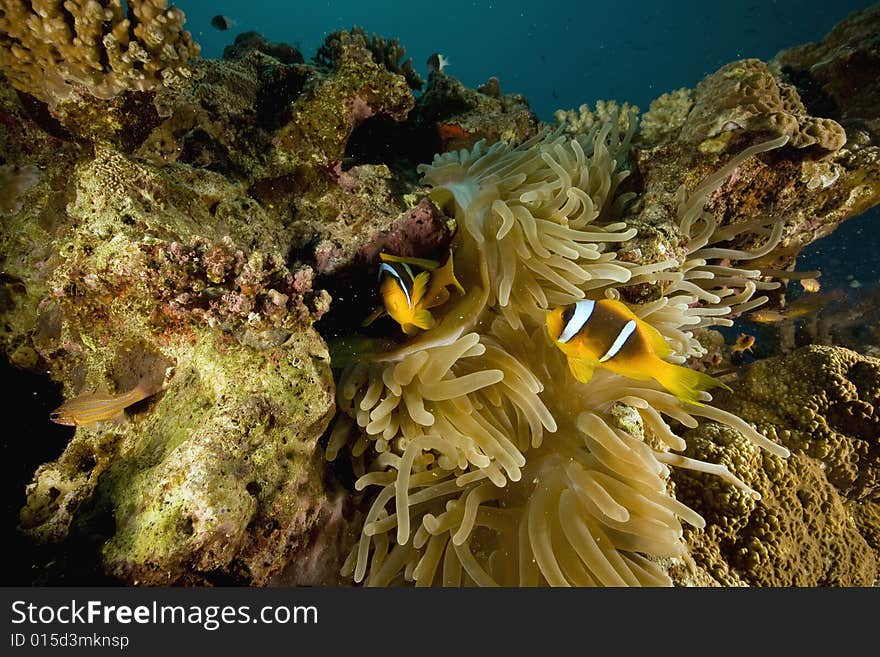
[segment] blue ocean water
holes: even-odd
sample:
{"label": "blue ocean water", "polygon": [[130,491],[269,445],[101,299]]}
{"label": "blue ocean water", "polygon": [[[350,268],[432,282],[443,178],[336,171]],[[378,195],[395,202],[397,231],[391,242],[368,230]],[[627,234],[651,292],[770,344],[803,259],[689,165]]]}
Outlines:
{"label": "blue ocean water", "polygon": [[[219,58],[238,32],[254,29],[270,40],[298,44],[307,60],[330,32],[355,25],[389,38],[398,36],[417,68],[426,77],[426,60],[433,52],[440,52],[452,61],[447,72],[474,88],[491,76],[499,77],[503,91],[525,94],[539,117],[549,121],[555,108],[571,108],[598,99],[626,100],[646,111],[651,100],[663,93],[684,86],[693,87],[700,79],[730,61],[748,57],[770,59],[781,49],[821,38],[846,15],[874,3],[855,0],[787,0],[781,1],[745,0],[716,3],[688,1],[675,2],[559,0],[549,3],[515,0],[446,0],[430,3],[406,3],[398,1],[328,0],[323,1],[237,0],[179,0],[174,3],[187,13],[187,27],[202,46],[203,57]],[[211,26],[211,18],[220,13],[235,22],[229,30],[221,31]]]}
{"label": "blue ocean water", "polygon": [[[448,0],[432,3],[348,0],[303,1],[255,0],[179,0],[174,3],[187,13],[187,27],[202,46],[202,56],[217,59],[238,33],[254,29],[270,40],[296,44],[308,60],[330,32],[356,25],[387,38],[398,37],[419,72],[427,78],[427,58],[436,51],[450,59],[446,72],[474,88],[493,76],[500,80],[502,91],[524,94],[540,119],[551,121],[554,111],[606,99],[631,102],[645,111],[656,96],[681,87],[693,87],[705,76],[732,60],[753,57],[768,60],[782,49],[820,39],[850,13],[874,4],[858,0],[729,0],[723,3],[620,0],[612,3],[560,0],[550,4],[509,0]],[[821,268],[823,286],[868,286],[880,280],[877,252],[880,248],[880,210],[875,209],[842,225],[834,234],[806,248],[797,262],[800,269]],[[219,14],[233,21],[228,31],[212,27],[211,18]]]}

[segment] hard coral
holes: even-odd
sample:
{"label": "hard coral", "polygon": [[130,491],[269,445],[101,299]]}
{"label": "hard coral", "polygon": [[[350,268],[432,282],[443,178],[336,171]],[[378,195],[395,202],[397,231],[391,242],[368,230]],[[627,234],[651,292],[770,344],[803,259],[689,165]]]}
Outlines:
{"label": "hard coral", "polygon": [[349,31],[342,30],[334,32],[328,35],[313,59],[318,65],[330,68],[338,67],[346,48],[352,45],[369,50],[374,61],[390,72],[403,76],[411,89],[420,90],[424,82],[413,67],[411,58],[406,58],[406,51],[397,38],[389,40],[374,34],[370,38],[362,28],[355,26]]}
{"label": "hard coral", "polygon": [[696,89],[694,105],[682,132],[682,139],[698,144],[701,152],[717,152],[725,149],[732,131],[741,130],[764,132],[789,136],[791,145],[797,148],[812,146],[828,151],[836,151],[846,143],[846,133],[833,119],[809,116],[794,87],[775,79],[765,63],[756,59],[746,59],[726,65],[700,82]]}
{"label": "hard coral", "polygon": [[275,160],[280,167],[299,164],[331,170],[342,161],[349,138],[357,127],[372,117],[382,116],[393,121],[403,121],[413,107],[414,99],[404,77],[388,70],[385,66],[375,61],[362,38],[353,37],[343,32],[340,37],[338,52],[334,51],[333,67],[313,82],[292,106],[289,121],[278,130],[273,139]]}
{"label": "hard coral", "polygon": [[880,572],[876,502],[880,486],[878,417],[874,407],[880,388],[880,361],[841,348],[805,347],[786,356],[755,362],[744,377],[734,384],[734,393],[718,397],[718,404],[755,424],[759,430],[792,450],[794,456],[787,465],[774,456],[749,448],[744,438],[732,428],[708,424],[687,433],[689,457],[721,461],[763,496],[757,503],[701,474],[681,472],[674,476],[679,497],[707,518],[707,529],[689,534],[696,562],[723,584],[739,581],[753,585],[796,586],[871,586]]}
{"label": "hard coral", "polygon": [[0,14],[0,67],[15,87],[52,105],[71,98],[80,90],[99,98],[109,99],[127,90],[146,91],[165,85],[177,84],[189,76],[187,61],[199,53],[199,47],[183,29],[184,13],[177,7],[168,8],[166,0],[128,0],[126,16],[121,0],[100,3],[93,0],[70,0],[66,2],[32,3],[21,0],[4,0]]}

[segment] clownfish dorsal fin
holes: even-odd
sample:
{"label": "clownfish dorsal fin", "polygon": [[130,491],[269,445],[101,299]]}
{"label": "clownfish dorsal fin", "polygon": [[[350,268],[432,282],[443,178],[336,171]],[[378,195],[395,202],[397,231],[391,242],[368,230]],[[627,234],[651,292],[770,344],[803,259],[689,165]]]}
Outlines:
{"label": "clownfish dorsal fin", "polygon": [[646,322],[639,320],[639,326],[642,330],[642,334],[646,337],[654,352],[659,358],[665,358],[672,354],[674,350],[658,330]]}
{"label": "clownfish dorsal fin", "polygon": [[440,267],[440,263],[434,260],[419,258],[398,256],[384,253],[380,253],[380,258],[383,262],[400,263],[400,264],[415,265],[425,270],[432,271]]}

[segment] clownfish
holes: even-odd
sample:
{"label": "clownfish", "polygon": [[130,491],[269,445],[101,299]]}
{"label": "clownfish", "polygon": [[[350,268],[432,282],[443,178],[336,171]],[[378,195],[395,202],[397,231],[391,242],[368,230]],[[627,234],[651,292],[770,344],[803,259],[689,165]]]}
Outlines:
{"label": "clownfish", "polygon": [[663,360],[674,351],[657,330],[639,318],[623,302],[607,299],[597,301],[585,300],[550,311],[545,318],[549,335],[556,345],[567,357],[570,370],[577,380],[584,383],[592,379],[596,366],[633,379],[645,381],[653,379],[685,403],[701,405],[699,392],[718,386],[728,388],[724,383],[706,374]]}
{"label": "clownfish", "polygon": [[[376,309],[361,325],[368,325],[384,314],[388,314],[398,323],[405,334],[409,335],[432,328],[436,322],[429,309],[445,303],[450,295],[447,287],[454,286],[460,294],[466,293],[454,275],[452,252],[442,266],[436,261],[418,258],[409,258],[380,253],[381,262],[378,273],[379,289],[384,305]],[[420,270],[416,274],[414,267]]]}

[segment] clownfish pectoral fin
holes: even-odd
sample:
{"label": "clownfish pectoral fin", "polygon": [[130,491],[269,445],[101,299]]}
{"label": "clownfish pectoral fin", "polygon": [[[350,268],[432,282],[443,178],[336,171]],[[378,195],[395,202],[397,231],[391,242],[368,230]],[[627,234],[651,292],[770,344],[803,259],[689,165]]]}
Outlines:
{"label": "clownfish pectoral fin", "polygon": [[412,307],[415,308],[419,306],[425,296],[426,291],[428,288],[429,279],[432,277],[428,271],[424,271],[415,276],[412,287],[411,297]]}
{"label": "clownfish pectoral fin", "polygon": [[412,325],[424,330],[430,329],[434,327],[436,322],[430,311],[426,309],[422,309],[415,312],[413,316]]}
{"label": "clownfish pectoral fin", "polygon": [[434,260],[419,258],[398,256],[384,253],[380,253],[380,259],[384,262],[400,263],[402,264],[415,265],[423,269],[430,271],[436,270],[440,267],[440,263]]}
{"label": "clownfish pectoral fin", "polygon": [[371,324],[385,313],[385,308],[380,306],[373,311],[361,324],[361,327],[365,327]]}
{"label": "clownfish pectoral fin", "polygon": [[424,309],[416,311],[413,315],[412,320],[401,325],[403,332],[407,335],[414,335],[421,330],[427,330],[433,328],[436,323],[430,311]]}
{"label": "clownfish pectoral fin", "polygon": [[656,368],[652,376],[665,388],[683,402],[699,406],[704,405],[700,398],[699,393],[715,387],[722,387],[731,390],[728,386],[719,380],[704,373],[689,368],[664,361],[660,361],[664,364]]}
{"label": "clownfish pectoral fin", "polygon": [[583,383],[590,381],[594,374],[595,368],[597,364],[595,360],[581,359],[569,357],[568,360],[569,367],[575,379]]}

